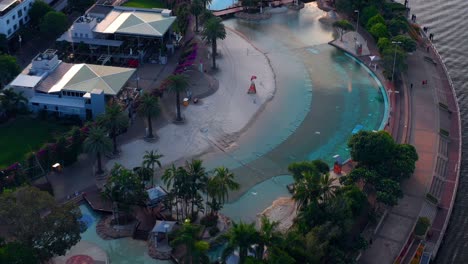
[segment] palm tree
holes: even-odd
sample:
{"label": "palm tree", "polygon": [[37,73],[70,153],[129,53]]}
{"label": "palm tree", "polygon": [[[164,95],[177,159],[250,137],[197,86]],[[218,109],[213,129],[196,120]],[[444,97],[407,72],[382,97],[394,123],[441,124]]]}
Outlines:
{"label": "palm tree", "polygon": [[109,132],[113,142],[113,154],[118,154],[116,138],[121,131],[122,130],[128,127],[129,123],[129,118],[124,112],[121,106],[117,102],[113,102],[106,106],[106,113],[98,119],[98,123],[102,124]]}
{"label": "palm tree", "polygon": [[201,241],[197,239],[200,234],[200,227],[191,224],[188,218],[184,223],[182,227],[176,234],[176,239],[172,240],[171,245],[176,246],[182,245],[185,246],[186,252],[183,263],[187,263],[206,264],[210,263],[209,259],[206,253],[209,249],[209,243],[205,241]]}
{"label": "palm tree", "polygon": [[274,221],[270,221],[265,215],[262,215],[261,219],[260,234],[260,241],[259,245],[257,249],[256,255],[258,259],[263,259],[263,258],[265,247],[271,248],[271,247],[281,243],[281,238],[282,236],[277,230],[279,223]]}
{"label": "palm tree", "polygon": [[212,3],[212,0],[203,0],[203,3],[205,10],[207,7],[208,6]]}
{"label": "palm tree", "polygon": [[240,186],[237,182],[233,181],[235,177],[233,173],[228,170],[230,169],[223,167],[219,167],[214,170],[214,177],[213,175],[215,185],[217,190],[217,197],[219,201],[223,204],[228,200],[229,195],[229,191],[239,190]]}
{"label": "palm tree", "polygon": [[149,151],[145,151],[145,155],[143,157],[144,161],[143,162],[143,166],[148,167],[146,168],[151,168],[152,172],[152,186],[154,186],[154,178],[155,164],[157,164],[160,169],[161,167],[161,163],[159,159],[163,157],[163,155],[157,153],[157,150],[153,150]]}
{"label": "palm tree", "polygon": [[319,183],[321,191],[321,197],[322,201],[327,201],[331,200],[331,198],[335,197],[335,192],[337,191],[338,187],[339,186],[333,184],[336,180],[336,178],[331,178],[329,173],[327,173],[321,175]]}
{"label": "palm tree", "polygon": [[151,139],[154,138],[152,124],[152,118],[158,116],[160,112],[160,108],[158,98],[154,96],[147,92],[146,92],[139,98],[139,103],[137,108],[137,112],[143,117],[147,117],[148,128],[149,132],[147,137]]}
{"label": "palm tree", "polygon": [[8,116],[12,116],[16,114],[20,108],[24,108],[26,105],[28,101],[23,95],[23,92],[17,93],[12,89],[11,88],[9,89],[4,89],[0,94],[0,104],[1,108],[3,108]]}
{"label": "palm tree", "polygon": [[[206,197],[206,202],[208,206],[209,206],[211,210],[210,211],[211,214],[217,214],[218,211],[222,209],[222,207],[221,203],[217,201],[218,193],[218,189],[217,182],[215,178],[212,177],[207,179],[206,188],[205,187]],[[211,202],[209,199],[211,196]]]}
{"label": "palm tree", "polygon": [[180,189],[183,187],[178,183],[180,180],[180,171],[177,169],[173,163],[170,168],[166,169],[163,175],[162,176],[162,180],[163,182],[170,191],[171,196],[173,197],[175,201],[176,211],[176,220],[179,221],[179,199]]}
{"label": "palm tree", "polygon": [[223,252],[223,261],[225,261],[227,257],[231,254],[237,249],[239,249],[239,263],[245,263],[245,260],[248,255],[248,251],[251,246],[257,244],[259,241],[260,234],[255,228],[254,224],[246,224],[242,222],[237,223],[233,222],[233,225],[226,235],[228,242],[227,246]]}
{"label": "palm tree", "polygon": [[221,18],[217,17],[213,17],[204,22],[204,28],[202,32],[203,39],[208,43],[212,45],[212,60],[213,64],[211,68],[216,69],[216,62],[215,58],[217,54],[217,39],[221,39],[221,40],[226,38],[226,31],[223,23],[222,22]]}
{"label": "palm tree", "polygon": [[182,121],[181,113],[180,108],[180,92],[186,91],[186,90],[189,85],[188,81],[187,76],[183,75],[172,75],[167,78],[168,82],[168,90],[175,93],[176,95],[176,104],[177,112],[176,121]]}
{"label": "palm tree", "polygon": [[293,195],[293,199],[295,200],[297,204],[298,210],[302,209],[311,203],[318,202],[321,192],[319,184],[320,176],[319,174],[310,172],[311,171],[306,171],[302,173],[303,179],[295,183],[295,190]]}
{"label": "palm tree", "polygon": [[205,24],[205,22],[209,20],[211,18],[215,17],[212,12],[213,11],[209,10],[205,9],[205,11],[204,9],[200,16],[200,23]]}
{"label": "palm tree", "polygon": [[197,191],[205,189],[207,174],[205,169],[201,160],[192,160],[190,163],[186,162],[186,171],[188,172],[188,176],[190,183],[189,194],[191,202],[191,217],[195,216],[194,215],[194,207],[200,195]]}
{"label": "palm tree", "polygon": [[195,28],[195,32],[198,32],[198,28],[199,16],[203,11],[205,9],[204,4],[201,0],[193,0],[190,7],[190,10],[193,16],[195,16],[195,20],[196,24]]}
{"label": "palm tree", "polygon": [[329,201],[334,195],[338,187],[333,184],[336,179],[331,179],[329,173],[321,174],[315,172],[307,171],[303,171],[303,178],[295,183],[295,191],[292,198],[296,201],[298,209],[302,209],[311,203],[316,203]]}
{"label": "palm tree", "polygon": [[111,151],[112,149],[112,144],[111,140],[107,136],[105,131],[103,128],[94,126],[96,127],[91,127],[88,133],[88,137],[84,140],[84,149],[87,153],[96,154],[97,158],[98,165],[97,174],[102,174],[103,172],[101,159],[101,155]]}

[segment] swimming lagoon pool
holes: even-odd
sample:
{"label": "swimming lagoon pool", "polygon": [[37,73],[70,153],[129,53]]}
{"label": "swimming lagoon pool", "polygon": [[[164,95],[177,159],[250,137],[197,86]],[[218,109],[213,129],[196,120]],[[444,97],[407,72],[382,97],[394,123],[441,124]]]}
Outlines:
{"label": "swimming lagoon pool", "polygon": [[[290,10],[280,14],[274,14],[271,19],[260,22],[249,22],[233,19],[225,21],[226,26],[241,33],[267,56],[276,75],[276,92],[274,97],[247,130],[238,139],[235,146],[227,151],[209,153],[201,157],[208,170],[221,165],[232,169],[242,189],[229,195],[232,201],[221,211],[235,221],[242,220],[248,222],[255,221],[257,214],[261,212],[279,197],[290,196],[286,188],[287,184],[292,183],[292,177],[287,176],[287,166],[292,162],[305,160],[320,159],[332,164],[334,155],[340,155],[342,160],[349,158],[349,152],[346,146],[347,141],[356,127],[366,130],[377,130],[383,128],[388,114],[388,107],[382,85],[366,67],[350,56],[328,44],[333,38],[333,29],[329,23],[322,23],[325,13],[317,9],[315,4],[311,3],[299,12]],[[100,239],[95,232],[95,223],[82,235],[82,239],[100,245],[109,255],[112,263],[167,263],[154,260],[148,256],[146,243],[129,239],[122,239],[107,241]],[[83,213],[98,217],[85,206],[81,206]]]}
{"label": "swimming lagoon pool", "polygon": [[[242,134],[233,148],[225,152],[219,151],[207,154],[201,157],[208,168],[226,166],[232,170],[241,186],[241,191],[231,194],[234,201],[255,185],[276,176],[288,174],[287,168],[290,163],[304,160],[321,159],[332,165],[334,161],[333,156],[339,155],[343,161],[349,158],[347,142],[354,129],[358,127],[363,130],[380,130],[385,125],[388,115],[388,104],[384,94],[384,88],[371,71],[351,56],[328,44],[333,38],[333,30],[330,24],[322,22],[325,13],[317,9],[315,4],[307,4],[305,8],[298,13],[290,10],[284,13],[273,15],[270,20],[259,22],[250,22],[233,19],[224,22],[227,26],[243,34],[268,57],[276,76],[276,92],[272,101],[268,103],[263,111],[246,132]],[[254,201],[262,200],[261,196]]]}

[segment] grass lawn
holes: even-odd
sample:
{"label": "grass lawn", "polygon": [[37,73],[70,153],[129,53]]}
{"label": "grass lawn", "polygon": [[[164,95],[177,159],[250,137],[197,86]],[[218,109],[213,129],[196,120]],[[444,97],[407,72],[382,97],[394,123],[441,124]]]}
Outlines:
{"label": "grass lawn", "polygon": [[69,130],[68,126],[56,124],[52,121],[43,121],[26,117],[19,117],[19,118],[1,125],[0,126],[0,168],[4,168],[9,166],[16,161],[22,162],[25,154],[31,151],[35,151],[45,143],[59,135]]}
{"label": "grass lawn", "polygon": [[166,7],[162,0],[130,0],[124,4],[122,5],[128,7],[147,8],[166,8]]}

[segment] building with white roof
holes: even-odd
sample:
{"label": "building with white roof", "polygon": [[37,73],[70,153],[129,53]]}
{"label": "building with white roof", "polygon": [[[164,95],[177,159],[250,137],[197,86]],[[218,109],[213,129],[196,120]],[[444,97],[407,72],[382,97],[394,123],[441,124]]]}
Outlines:
{"label": "building with white roof", "polygon": [[28,98],[30,110],[36,112],[43,110],[56,113],[60,116],[72,115],[76,115],[83,119],[93,118],[100,114],[104,113],[106,101],[110,98],[119,95],[127,83],[134,73],[136,69],[87,64],[72,64],[63,62],[57,58],[56,50],[48,50],[37,55],[32,61],[8,86],[18,92],[22,92]]}
{"label": "building with white roof", "polygon": [[34,0],[0,0],[0,34],[4,34],[8,39],[23,25],[29,22],[30,19],[28,15],[29,10],[34,2]]}
{"label": "building with white roof", "polygon": [[[115,58],[131,58],[142,59],[146,47],[160,43],[169,38],[171,31],[171,27],[177,18],[171,15],[171,10],[163,9],[155,9],[113,6],[94,5],[85,15],[78,18],[69,29],[56,40],[71,43],[74,53],[76,44],[87,44],[92,54],[112,55]],[[131,43],[131,48],[125,44]],[[128,55],[123,57],[121,52]]]}

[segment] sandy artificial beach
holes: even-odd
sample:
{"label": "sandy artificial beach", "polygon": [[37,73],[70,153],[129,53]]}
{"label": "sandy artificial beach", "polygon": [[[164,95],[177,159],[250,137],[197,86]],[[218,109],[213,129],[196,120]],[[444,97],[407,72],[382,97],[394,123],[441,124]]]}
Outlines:
{"label": "sandy artificial beach", "polygon": [[[265,55],[258,50],[250,43],[233,30],[226,27],[227,37],[223,40],[218,41],[218,51],[220,55],[217,61],[219,71],[215,73],[213,77],[219,80],[219,89],[212,95],[202,100],[201,104],[182,107],[182,113],[185,118],[185,123],[181,125],[169,124],[154,132],[160,137],[156,143],[149,143],[140,138],[121,146],[121,154],[119,158],[109,161],[105,166],[110,169],[114,163],[119,163],[128,168],[132,168],[141,165],[143,154],[148,150],[156,150],[164,156],[161,160],[163,166],[184,158],[189,158],[207,151],[211,148],[218,148],[223,146],[222,142],[233,138],[246,127],[262,106],[272,98],[276,89],[273,71]],[[257,76],[256,82],[257,94],[253,95],[246,94],[250,84],[251,75]],[[203,58],[208,62],[212,61],[208,58]]]}

